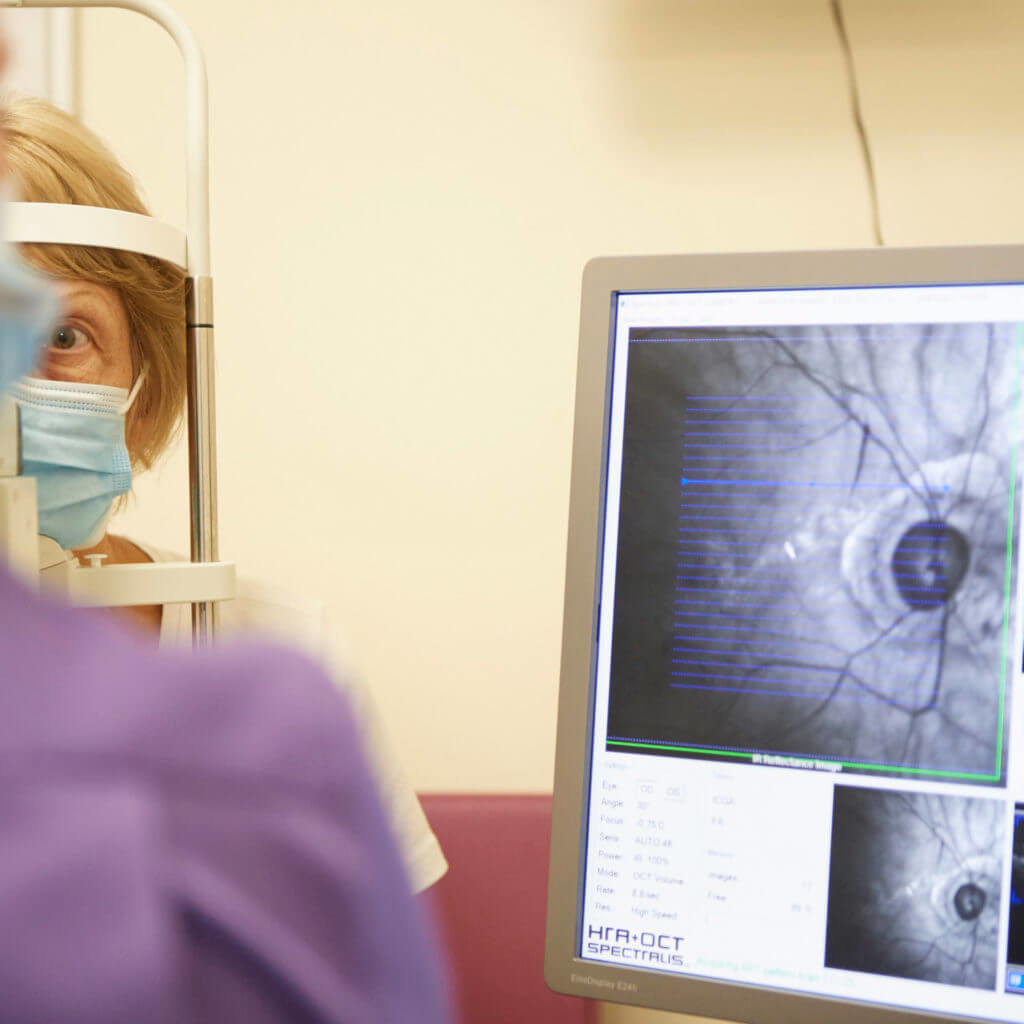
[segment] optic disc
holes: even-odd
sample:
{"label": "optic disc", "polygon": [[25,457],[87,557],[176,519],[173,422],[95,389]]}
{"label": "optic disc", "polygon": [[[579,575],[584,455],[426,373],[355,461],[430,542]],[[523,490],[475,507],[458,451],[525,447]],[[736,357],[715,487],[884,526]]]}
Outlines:
{"label": "optic disc", "polygon": [[948,602],[962,582],[968,568],[970,548],[966,537],[959,530],[942,520],[925,520],[913,524],[902,535],[892,555],[891,570],[895,584],[903,601],[913,610],[927,610],[936,608]]}
{"label": "optic disc", "polygon": [[984,890],[974,883],[965,883],[958,888],[953,899],[955,909],[961,920],[970,921],[977,919],[981,914],[986,902],[986,894]]}

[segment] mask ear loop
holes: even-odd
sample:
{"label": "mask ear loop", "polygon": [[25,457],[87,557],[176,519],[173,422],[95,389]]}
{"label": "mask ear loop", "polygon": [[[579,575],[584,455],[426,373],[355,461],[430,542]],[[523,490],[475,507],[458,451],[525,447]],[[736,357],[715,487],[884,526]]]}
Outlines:
{"label": "mask ear loop", "polygon": [[148,374],[148,365],[144,364],[129,393],[127,398],[120,411],[120,415],[125,415],[131,408]]}

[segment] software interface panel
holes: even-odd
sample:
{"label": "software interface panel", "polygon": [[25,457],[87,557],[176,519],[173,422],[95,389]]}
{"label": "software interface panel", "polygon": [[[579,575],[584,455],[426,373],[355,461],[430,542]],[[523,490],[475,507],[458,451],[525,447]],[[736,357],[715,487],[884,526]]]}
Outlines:
{"label": "software interface panel", "polygon": [[1024,922],[1017,910],[1022,841],[1015,803],[1024,800],[1024,724],[1011,699],[1021,668],[1019,559],[1024,287],[1017,285],[940,286],[619,295],[615,307],[584,904],[579,955],[589,959],[933,1011],[1024,1022]]}

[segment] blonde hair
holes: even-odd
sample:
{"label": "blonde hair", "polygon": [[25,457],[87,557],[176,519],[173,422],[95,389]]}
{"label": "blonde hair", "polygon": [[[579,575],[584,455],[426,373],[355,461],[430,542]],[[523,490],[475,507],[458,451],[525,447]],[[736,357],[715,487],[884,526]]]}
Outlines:
{"label": "blonde hair", "polygon": [[[101,247],[33,243],[21,246],[24,257],[41,271],[57,278],[81,280],[114,288],[123,302],[128,317],[134,380],[144,364],[148,372],[126,422],[126,438],[134,465],[148,469],[168,445],[180,425],[186,389],[186,360],[184,302],[186,274],[179,268],[158,258]],[[23,201],[99,206],[149,215],[133,180],[102,141],[79,121],[43,100],[19,96],[0,103],[0,133],[3,137],[9,169]]]}

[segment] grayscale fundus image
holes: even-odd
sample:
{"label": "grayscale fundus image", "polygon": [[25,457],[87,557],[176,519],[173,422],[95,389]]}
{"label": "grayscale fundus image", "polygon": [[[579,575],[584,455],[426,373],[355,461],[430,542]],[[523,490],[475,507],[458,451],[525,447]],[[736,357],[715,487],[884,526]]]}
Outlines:
{"label": "grayscale fundus image", "polygon": [[925,770],[950,781],[999,784],[1004,768],[1003,734],[1015,581],[1007,540],[1017,533],[1020,324],[974,324],[650,329],[632,332],[629,353],[608,730],[609,747],[638,740],[679,756],[713,756],[716,750],[741,750],[833,759],[850,771]]}
{"label": "grayscale fundus image", "polygon": [[999,801],[837,786],[834,800],[825,961],[827,967],[987,989],[995,987],[1005,808]]}

